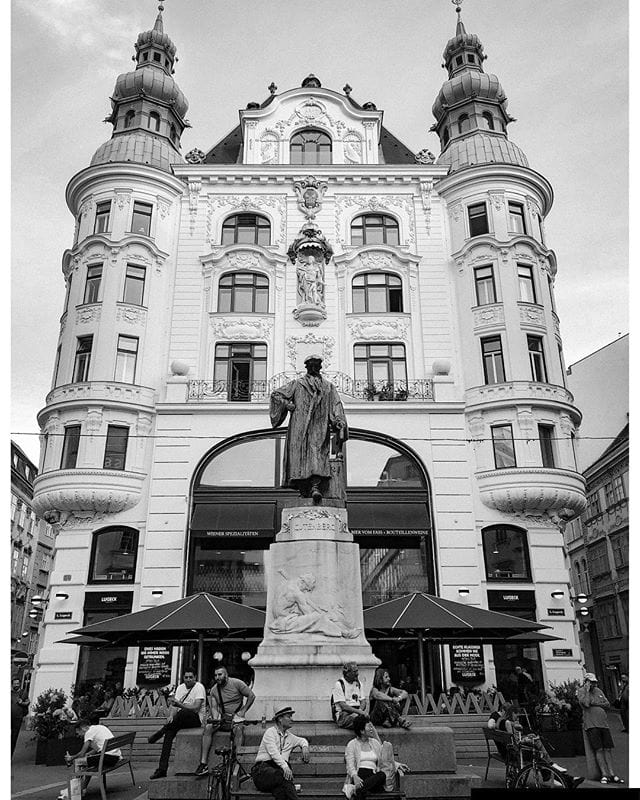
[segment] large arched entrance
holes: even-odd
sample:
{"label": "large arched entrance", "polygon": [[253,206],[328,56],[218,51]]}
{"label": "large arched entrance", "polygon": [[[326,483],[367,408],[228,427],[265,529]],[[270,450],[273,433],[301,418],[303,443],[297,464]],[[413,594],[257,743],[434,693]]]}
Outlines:
{"label": "large arched entrance", "polygon": [[[266,607],[265,558],[279,528],[283,505],[297,496],[295,491],[280,487],[285,430],[260,430],[234,437],[209,451],[194,474],[187,560],[187,593],[204,591],[260,608]],[[347,506],[350,531],[359,545],[364,608],[415,591],[435,592],[434,547],[429,483],[426,471],[413,451],[397,440],[367,431],[352,428],[345,456],[347,475]],[[391,641],[372,632],[368,637],[376,654],[391,671],[395,682],[403,681],[415,689],[418,660],[416,640],[396,637]],[[251,671],[246,662],[255,652],[260,639],[209,643],[205,661],[207,668],[202,678],[208,683],[212,676],[215,655],[221,656],[233,675],[249,678]],[[431,675],[439,675],[440,671],[434,663]]]}

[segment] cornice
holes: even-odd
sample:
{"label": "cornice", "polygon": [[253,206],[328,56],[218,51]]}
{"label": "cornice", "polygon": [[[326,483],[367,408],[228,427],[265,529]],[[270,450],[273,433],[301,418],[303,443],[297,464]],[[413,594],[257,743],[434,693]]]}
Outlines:
{"label": "cornice", "polygon": [[183,182],[179,180],[173,175],[156,167],[128,162],[110,162],[103,164],[95,165],[85,168],[72,177],[67,186],[65,196],[68,208],[76,216],[79,198],[92,184],[106,179],[126,183],[131,180],[151,181],[161,186],[176,195],[182,194],[184,190]]}

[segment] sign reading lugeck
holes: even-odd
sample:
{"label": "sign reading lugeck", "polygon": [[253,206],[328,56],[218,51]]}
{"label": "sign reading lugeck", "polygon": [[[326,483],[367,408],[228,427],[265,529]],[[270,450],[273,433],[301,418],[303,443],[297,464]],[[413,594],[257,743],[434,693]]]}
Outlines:
{"label": "sign reading lugeck", "polygon": [[485,669],[482,645],[472,644],[450,644],[452,679],[453,683],[464,682],[479,683],[485,681]]}
{"label": "sign reading lugeck", "polygon": [[172,647],[162,644],[152,644],[143,645],[139,647],[139,653],[137,675],[136,682],[138,686],[145,686],[152,685],[163,686],[171,683]]}

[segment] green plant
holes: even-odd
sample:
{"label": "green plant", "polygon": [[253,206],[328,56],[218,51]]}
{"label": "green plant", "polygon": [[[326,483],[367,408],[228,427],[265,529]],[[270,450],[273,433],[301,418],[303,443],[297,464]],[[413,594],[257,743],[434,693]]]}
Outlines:
{"label": "green plant", "polygon": [[582,710],[577,697],[577,691],[581,684],[578,679],[557,684],[550,683],[548,690],[539,697],[535,709],[537,715],[550,715],[552,730],[577,730],[581,728],[582,718]]}
{"label": "green plant", "polygon": [[69,725],[65,719],[53,714],[54,708],[64,706],[67,699],[66,693],[60,689],[49,688],[39,695],[32,707],[33,715],[32,729],[37,739],[46,740],[64,737]]}

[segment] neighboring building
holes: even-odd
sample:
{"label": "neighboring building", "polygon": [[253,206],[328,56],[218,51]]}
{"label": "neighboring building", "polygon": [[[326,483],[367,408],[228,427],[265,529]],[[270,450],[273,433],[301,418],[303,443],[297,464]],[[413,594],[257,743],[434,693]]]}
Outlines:
{"label": "neighboring building", "polygon": [[[473,604],[540,620],[565,641],[484,647],[486,682],[505,687],[514,664],[525,664],[540,683],[576,677],[580,661],[572,606],[550,594],[569,587],[561,526],[585,508],[584,480],[577,470],[571,441],[581,417],[564,382],[558,319],[552,302],[557,260],[544,239],[544,219],[552,204],[552,188],[508,137],[507,100],[497,78],[483,71],[483,45],[460,21],[443,54],[448,76],[433,106],[442,152],[437,162],[427,150],[415,155],[382,125],[382,112],[372,103],[358,104],[347,85],[342,93],[326,88],[313,76],[279,94],[273,84],[266,99],[240,110],[240,124],[207,152],[179,153],[188,103],[172,77],[176,53],[160,14],[153,29],[137,37],[135,71],[119,76],[112,98],[112,136],[70,182],[66,197],[77,222],[74,244],[61,258],[67,288],[52,388],[38,417],[45,442],[33,503],[59,528],[54,586],[68,597],[48,605],[37,687],[136,680],[137,649],[79,649],[54,644],[79,625],[205,590],[255,606],[266,605],[264,560],[280,524],[280,508],[296,494],[280,487],[283,434],[269,427],[268,393],[303,369],[305,356],[318,351],[345,404],[351,435],[346,451],[349,525],[359,546],[366,606],[419,589],[433,593]],[[418,675],[418,639],[390,643],[370,633],[373,649],[395,673]],[[452,682],[447,650],[424,647],[432,690]],[[234,670],[260,642],[249,638],[214,644]]]}
{"label": "neighboring building", "polygon": [[12,674],[22,678],[31,672],[34,656],[38,649],[41,616],[36,606],[31,604],[31,598],[46,595],[53,556],[55,532],[51,525],[38,518],[32,507],[33,485],[38,470],[19,446],[12,441],[11,446],[11,630]]}
{"label": "neighboring building", "polygon": [[576,455],[579,471],[584,472],[608,447],[628,421],[629,403],[629,335],[625,334],[568,367],[566,383],[583,415],[582,422],[577,437]]}

